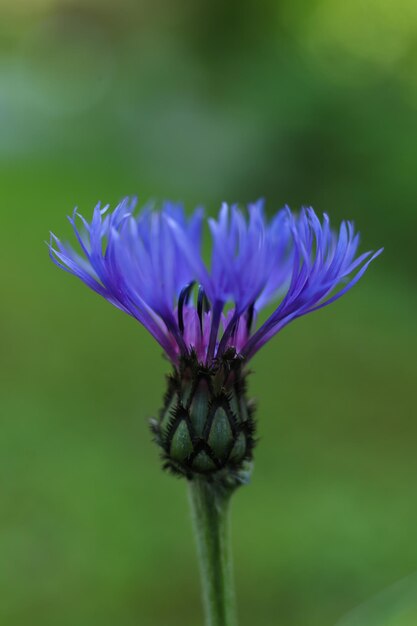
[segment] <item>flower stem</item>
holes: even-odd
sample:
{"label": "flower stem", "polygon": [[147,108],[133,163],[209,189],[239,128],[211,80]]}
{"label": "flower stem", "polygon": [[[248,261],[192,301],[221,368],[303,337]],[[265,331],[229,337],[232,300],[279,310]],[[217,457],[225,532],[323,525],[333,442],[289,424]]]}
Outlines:
{"label": "flower stem", "polygon": [[196,536],[203,592],[206,626],[236,626],[236,620],[232,568],[229,520],[229,504],[231,491],[226,491],[202,478],[197,478],[189,482],[190,490],[190,498],[193,524]]}

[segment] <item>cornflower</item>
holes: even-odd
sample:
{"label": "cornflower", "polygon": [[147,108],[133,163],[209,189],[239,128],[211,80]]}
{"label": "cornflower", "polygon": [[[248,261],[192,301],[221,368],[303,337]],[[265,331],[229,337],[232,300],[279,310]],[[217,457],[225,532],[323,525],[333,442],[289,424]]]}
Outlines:
{"label": "cornflower", "polygon": [[[254,403],[247,398],[247,363],[261,348],[290,322],[330,304],[350,290],[361,278],[370,264],[382,251],[358,253],[359,237],[351,221],[343,221],[336,232],[325,213],[321,221],[312,208],[303,209],[296,215],[287,207],[279,211],[270,221],[266,219],[262,200],[248,205],[246,213],[237,206],[222,205],[217,218],[208,220],[212,244],[210,264],[205,262],[202,250],[203,209],[197,209],[188,219],[181,205],[165,202],[159,212],[147,207],[136,213],[136,201],[126,198],[111,212],[108,206],[96,205],[90,223],[76,209],[69,219],[78,243],[78,251],[52,234],[49,246],[51,258],[56,265],[80,278],[86,285],[142,324],[160,345],[173,365],[159,418],[151,421],[154,438],[161,450],[164,467],[189,480],[192,507],[200,554],[207,623],[213,626],[230,626],[235,623],[226,520],[229,497],[236,487],[249,479],[255,442]],[[274,301],[276,306],[264,322],[258,323],[260,310]]]}

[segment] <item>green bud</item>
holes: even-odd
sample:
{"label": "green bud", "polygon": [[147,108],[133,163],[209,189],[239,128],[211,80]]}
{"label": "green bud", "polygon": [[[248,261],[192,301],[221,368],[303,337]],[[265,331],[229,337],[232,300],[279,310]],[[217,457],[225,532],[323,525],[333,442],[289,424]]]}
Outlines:
{"label": "green bud", "polygon": [[221,359],[210,367],[203,366],[194,355],[181,359],[180,364],[168,378],[168,387],[158,420],[152,420],[151,425],[157,444],[162,448],[162,455],[165,468],[191,479],[196,475],[203,475],[210,479],[217,479],[236,484],[246,480],[248,475],[248,464],[251,460],[254,443],[253,403],[246,399],[246,375],[243,368],[243,360],[233,351],[228,351]]}

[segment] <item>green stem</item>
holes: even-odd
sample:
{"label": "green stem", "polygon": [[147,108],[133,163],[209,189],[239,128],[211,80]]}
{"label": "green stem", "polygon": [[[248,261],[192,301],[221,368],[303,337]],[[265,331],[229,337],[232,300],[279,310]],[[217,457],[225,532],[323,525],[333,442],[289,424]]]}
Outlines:
{"label": "green stem", "polygon": [[195,479],[189,482],[190,490],[190,499],[193,523],[196,536],[203,591],[203,596],[206,620],[206,626],[236,626],[236,620],[233,583],[229,520],[229,504],[231,492],[226,492],[203,479]]}

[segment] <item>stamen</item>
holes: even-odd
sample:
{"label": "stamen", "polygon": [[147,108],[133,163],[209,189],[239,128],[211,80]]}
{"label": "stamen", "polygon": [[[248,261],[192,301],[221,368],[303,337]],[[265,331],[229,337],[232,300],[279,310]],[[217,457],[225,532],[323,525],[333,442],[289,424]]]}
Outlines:
{"label": "stamen", "polygon": [[181,335],[183,335],[184,331],[183,306],[187,303],[193,287],[196,281],[192,281],[183,288],[180,293],[178,300],[178,324]]}
{"label": "stamen", "polygon": [[203,328],[203,311],[207,312],[210,311],[210,304],[203,288],[200,284],[198,289],[197,306],[197,311],[200,323],[200,330],[202,334]]}
{"label": "stamen", "polygon": [[237,318],[233,324],[231,331],[231,338],[235,338],[236,333],[238,328],[239,320],[239,318]]}
{"label": "stamen", "polygon": [[247,314],[247,321],[246,319],[247,326],[247,330],[249,334],[250,332],[253,321],[254,313],[255,302],[253,302],[248,309]]}
{"label": "stamen", "polygon": [[239,321],[239,316],[235,309],[234,313],[225,330],[219,344],[216,356],[217,358],[221,357],[226,348],[227,345],[231,337],[233,337],[237,329]]}
{"label": "stamen", "polygon": [[211,319],[211,324],[209,340],[206,357],[206,363],[210,363],[212,361],[217,340],[222,311],[224,306],[224,302],[220,300],[216,300],[213,305],[213,309]]}

